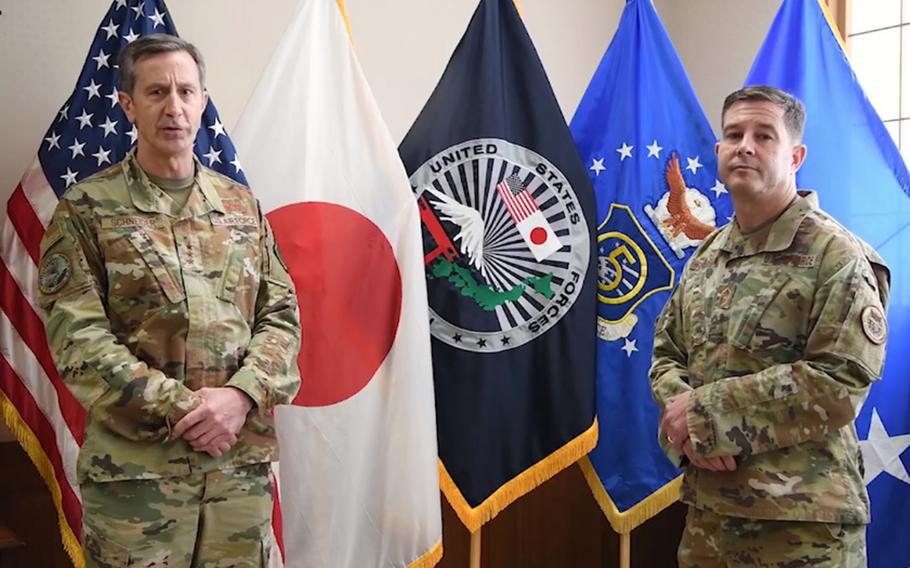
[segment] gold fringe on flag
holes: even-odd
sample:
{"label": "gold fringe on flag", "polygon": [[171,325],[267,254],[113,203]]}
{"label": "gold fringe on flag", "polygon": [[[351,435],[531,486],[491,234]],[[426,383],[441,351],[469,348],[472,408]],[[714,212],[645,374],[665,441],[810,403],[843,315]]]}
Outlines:
{"label": "gold fringe on flag", "polygon": [[620,512],[605,490],[589,458],[585,457],[579,461],[580,467],[596,501],[607,518],[614,531],[620,534],[628,533],[678,500],[682,481],[682,474],[671,481],[625,512]]}
{"label": "gold fringe on flag", "polygon": [[407,568],[432,568],[441,560],[443,553],[443,544],[441,538],[434,546],[434,547],[413,562],[409,564]]}
{"label": "gold fringe on flag", "polygon": [[0,393],[0,410],[7,425],[29,457],[49,489],[57,514],[62,543],[75,568],[85,568],[83,553],[80,543],[73,532],[64,513],[62,501],[62,493],[55,474],[54,468],[37,438],[22,418],[17,409],[1,390]]}
{"label": "gold fringe on flag", "polygon": [[584,432],[569,442],[503,485],[476,507],[470,507],[443,464],[439,460],[440,486],[448,501],[461,521],[470,532],[475,532],[509,505],[581,458],[590,452],[596,444],[598,435],[598,426],[596,418],[592,425]]}

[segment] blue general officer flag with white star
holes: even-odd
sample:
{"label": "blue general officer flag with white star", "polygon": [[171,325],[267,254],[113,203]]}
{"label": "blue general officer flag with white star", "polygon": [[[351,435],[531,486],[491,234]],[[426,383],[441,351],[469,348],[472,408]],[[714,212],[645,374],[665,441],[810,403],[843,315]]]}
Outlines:
{"label": "blue general officer flag with white star", "polygon": [[[163,0],[116,0],[111,6],[97,31],[75,88],[49,127],[38,153],[38,157],[48,181],[59,198],[69,186],[123,159],[134,144],[138,134],[123,112],[117,100],[117,59],[122,48],[139,37],[155,33],[178,35]],[[203,114],[202,123],[195,142],[195,153],[204,164],[244,184],[246,180],[232,142],[227,135],[211,98]]]}
{"label": "blue general officer flag with white star", "polygon": [[572,120],[571,130],[595,188],[598,225],[598,302],[597,411],[601,432],[599,443],[582,466],[591,488],[616,532],[628,532],[677,499],[679,472],[665,456],[658,444],[659,407],[652,401],[648,379],[655,321],[688,258],[707,234],[726,222],[732,210],[725,187],[716,179],[715,138],[667,34],[650,0],[629,0],[616,33]]}
{"label": "blue general officer flag with white star", "polygon": [[806,160],[797,175],[798,187],[817,190],[821,207],[877,250],[891,268],[888,351],[882,380],[874,386],[855,423],[861,443],[867,487],[871,497],[872,522],[868,530],[869,566],[876,568],[910,567],[910,473],[910,357],[906,348],[910,343],[910,175],[897,147],[857,81],[838,37],[833,30],[826,9],[816,0],[784,0],[749,74],[745,85],[771,85],[789,91],[804,102],[807,113],[804,140],[808,148]]}

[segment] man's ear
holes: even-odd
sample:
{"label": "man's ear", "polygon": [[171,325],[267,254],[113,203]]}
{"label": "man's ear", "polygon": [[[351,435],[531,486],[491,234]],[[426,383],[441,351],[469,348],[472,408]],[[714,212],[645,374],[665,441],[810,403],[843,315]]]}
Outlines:
{"label": "man's ear", "polygon": [[117,95],[119,103],[127,117],[131,123],[135,123],[134,118],[134,113],[133,102],[131,96],[127,93],[123,91],[118,91]]}
{"label": "man's ear", "polygon": [[795,146],[794,145],[791,156],[791,173],[795,174],[800,168],[804,162],[807,154],[807,147],[803,144],[799,144]]}

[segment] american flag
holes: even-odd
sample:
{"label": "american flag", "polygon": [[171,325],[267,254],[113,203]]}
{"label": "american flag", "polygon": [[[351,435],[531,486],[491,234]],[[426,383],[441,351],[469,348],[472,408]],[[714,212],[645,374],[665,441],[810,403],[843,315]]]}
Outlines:
{"label": "american flag", "polygon": [[497,185],[497,189],[515,223],[519,223],[538,211],[539,207],[525,185],[518,176],[513,174],[506,178]]}
{"label": "american flag", "polygon": [[[145,34],[160,33],[178,35],[163,0],[115,0],[97,30],[74,91],[53,118],[33,162],[8,200],[6,214],[0,221],[0,409],[9,427],[26,451],[47,484],[57,508],[63,545],[78,568],[84,565],[80,548],[82,511],[76,476],[76,461],[85,421],[85,412],[61,381],[50,354],[36,298],[39,244],[58,201],[68,187],[123,159],[138,137],[117,102],[116,62],[121,48]],[[206,165],[246,185],[242,167],[211,99],[204,113],[194,151]]]}

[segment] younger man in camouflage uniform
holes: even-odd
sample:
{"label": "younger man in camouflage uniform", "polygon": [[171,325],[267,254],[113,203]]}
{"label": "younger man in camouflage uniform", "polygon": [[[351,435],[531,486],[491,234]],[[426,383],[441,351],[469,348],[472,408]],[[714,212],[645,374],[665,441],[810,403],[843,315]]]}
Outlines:
{"label": "younger man in camouflage uniform", "polygon": [[679,554],[682,567],[749,566],[804,566],[865,567],[865,528],[870,512],[853,418],[869,387],[882,374],[887,328],[884,314],[889,292],[889,273],[880,256],[818,208],[816,194],[796,191],[795,177],[807,150],[801,142],[804,118],[803,105],[787,93],[769,87],[752,87],[730,94],[724,104],[722,137],[716,148],[720,175],[730,192],[736,214],[734,221],[708,237],[693,257],[657,323],[651,378],[654,397],[662,407],[661,444],[677,464],[687,461],[681,499],[690,506]]}
{"label": "younger man in camouflage uniform", "polygon": [[294,286],[279,256],[268,224],[250,190],[202,166],[193,156],[193,144],[207,99],[202,58],[193,45],[172,36],[152,35],[135,41],[122,51],[120,104],[139,132],[137,147],[124,161],[71,188],[61,200],[41,245],[40,295],[50,346],[62,378],[88,411],[85,439],[77,464],[84,509],[84,542],[88,566],[264,566],[268,559],[272,494],[268,463],[278,458],[270,411],[277,404],[289,402],[300,385],[295,366],[300,334]]}

